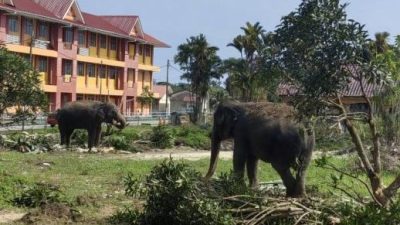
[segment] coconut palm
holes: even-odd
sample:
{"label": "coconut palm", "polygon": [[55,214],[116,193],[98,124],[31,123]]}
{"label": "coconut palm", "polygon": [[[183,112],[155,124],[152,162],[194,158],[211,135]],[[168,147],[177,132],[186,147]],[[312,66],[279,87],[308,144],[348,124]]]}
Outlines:
{"label": "coconut palm", "polygon": [[178,52],[174,59],[184,73],[181,77],[182,79],[186,79],[190,84],[191,91],[196,95],[193,122],[198,122],[199,118],[203,115],[204,105],[212,79],[219,79],[222,75],[221,64],[221,60],[217,54],[218,48],[210,45],[207,41],[206,37],[202,34],[187,39],[187,42],[178,46]]}

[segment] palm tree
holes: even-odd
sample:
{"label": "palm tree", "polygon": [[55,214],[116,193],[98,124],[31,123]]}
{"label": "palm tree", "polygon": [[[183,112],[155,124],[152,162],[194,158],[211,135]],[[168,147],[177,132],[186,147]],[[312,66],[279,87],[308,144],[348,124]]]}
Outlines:
{"label": "palm tree", "polygon": [[388,39],[390,35],[388,32],[379,32],[375,34],[375,41],[374,43],[376,52],[379,54],[386,52],[389,48],[388,41]]}
{"label": "palm tree", "polygon": [[181,77],[182,79],[186,79],[190,84],[191,91],[196,95],[195,102],[195,109],[193,122],[198,122],[199,118],[203,115],[204,105],[212,79],[218,79],[222,76],[221,61],[217,54],[218,48],[213,46],[210,46],[206,38],[202,33],[200,35],[187,39],[187,42],[178,46],[178,52],[174,59],[184,73]]}
{"label": "palm tree", "polygon": [[247,22],[245,26],[241,27],[243,34],[239,35],[232,40],[234,41],[226,46],[233,47],[241,53],[241,59],[229,59],[225,61],[225,68],[230,78],[230,85],[237,85],[237,87],[242,93],[241,100],[247,101],[251,101],[258,97],[257,94],[259,92],[263,85],[260,81],[261,76],[260,73],[261,69],[259,61],[262,49],[264,47],[265,31],[259,22],[252,24]]}

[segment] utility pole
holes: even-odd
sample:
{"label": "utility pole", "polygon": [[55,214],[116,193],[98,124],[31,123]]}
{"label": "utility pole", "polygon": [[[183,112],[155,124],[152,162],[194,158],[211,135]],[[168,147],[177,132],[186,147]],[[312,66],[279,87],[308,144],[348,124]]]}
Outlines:
{"label": "utility pole", "polygon": [[167,66],[166,81],[166,115],[167,117],[170,112],[169,111],[169,103],[168,105],[169,101],[169,74],[170,62],[171,61],[167,60]]}
{"label": "utility pole", "polygon": [[33,55],[32,51],[33,53],[33,48],[35,37],[34,38],[35,34],[35,27],[36,29],[33,18],[31,21],[32,21],[32,29],[31,34],[30,49],[29,56],[30,54],[30,61],[33,68]]}

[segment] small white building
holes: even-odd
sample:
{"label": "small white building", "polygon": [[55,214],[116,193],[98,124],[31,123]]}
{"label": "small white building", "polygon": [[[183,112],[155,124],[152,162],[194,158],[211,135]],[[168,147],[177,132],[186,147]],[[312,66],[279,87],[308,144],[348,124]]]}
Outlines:
{"label": "small white building", "polygon": [[[153,100],[152,111],[154,113],[170,113],[171,111],[171,103],[170,98],[168,98],[167,97],[166,88],[167,88],[166,85],[153,85],[153,91],[154,93],[158,93],[159,98],[157,98],[154,102]],[[168,90],[170,97],[173,92],[172,88],[169,85]],[[167,108],[166,110],[167,104],[167,100],[168,99],[168,110]]]}

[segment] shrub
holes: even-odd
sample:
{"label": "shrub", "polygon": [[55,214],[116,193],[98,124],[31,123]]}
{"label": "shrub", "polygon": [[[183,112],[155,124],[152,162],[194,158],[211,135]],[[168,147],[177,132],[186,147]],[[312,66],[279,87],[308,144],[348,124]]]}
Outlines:
{"label": "shrub", "polygon": [[4,149],[5,148],[21,152],[45,152],[53,150],[54,143],[57,143],[58,136],[54,134],[33,134],[26,132],[20,132],[7,135],[1,135],[0,139],[0,143]]}
{"label": "shrub", "polygon": [[172,133],[170,129],[167,128],[169,127],[163,126],[158,126],[153,128],[151,137],[150,138],[151,143],[152,141],[152,146],[158,148],[164,149],[167,148],[171,148],[173,145],[174,138]]}
{"label": "shrub", "polygon": [[76,130],[75,130],[71,136],[71,144],[83,147],[87,146],[88,134],[86,130],[78,129]]}
{"label": "shrub", "polygon": [[400,203],[398,200],[386,208],[380,207],[372,203],[365,205],[355,205],[351,202],[345,203],[341,203],[337,204],[335,211],[338,212],[341,219],[341,225],[345,225],[378,224],[384,224],[391,225],[400,224]]}
{"label": "shrub", "polygon": [[133,224],[145,224],[160,225],[167,224],[184,225],[188,224],[205,225],[226,225],[233,224],[233,220],[232,216],[221,208],[220,203],[213,198],[207,197],[205,190],[201,181],[201,177],[200,173],[192,169],[187,165],[183,163],[177,163],[170,159],[153,168],[153,169],[143,182],[134,179],[132,175],[128,175],[124,181],[127,195],[133,196],[134,195],[144,198],[146,202],[144,206],[144,210]]}
{"label": "shrub", "polygon": [[207,127],[202,128],[197,126],[190,125],[188,126],[184,126],[178,127],[174,129],[174,133],[176,134],[178,142],[179,142],[187,146],[198,149],[210,149],[211,143],[210,134],[211,130]]}
{"label": "shrub", "polygon": [[124,136],[111,135],[104,138],[103,145],[111,147],[113,147],[118,150],[128,150],[130,146],[127,140]]}
{"label": "shrub", "polygon": [[30,186],[26,186],[21,193],[21,194],[13,199],[12,202],[15,206],[24,207],[31,207],[31,208],[40,206],[46,204],[54,203],[58,203],[62,202],[63,195],[58,187],[50,184],[40,183]]}
{"label": "shrub", "polygon": [[10,201],[14,198],[21,188],[27,185],[28,182],[24,179],[11,175],[4,171],[1,171],[0,174],[0,209],[2,205],[8,205]]}
{"label": "shrub", "polygon": [[127,207],[122,210],[118,210],[117,212],[108,219],[108,221],[110,224],[121,225],[139,225],[138,221],[139,221],[140,216],[140,212],[139,211],[130,209]]}

